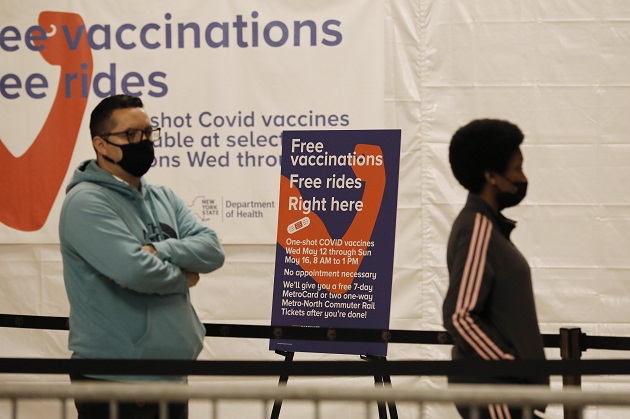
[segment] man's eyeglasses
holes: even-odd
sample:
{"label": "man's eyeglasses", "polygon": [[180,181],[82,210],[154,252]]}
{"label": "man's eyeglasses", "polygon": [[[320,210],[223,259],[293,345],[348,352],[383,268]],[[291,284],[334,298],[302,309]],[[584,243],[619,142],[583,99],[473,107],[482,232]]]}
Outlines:
{"label": "man's eyeglasses", "polygon": [[144,139],[151,141],[156,141],[160,139],[161,133],[161,128],[156,127],[152,127],[145,130],[139,129],[129,129],[125,131],[120,132],[116,132],[99,135],[100,137],[104,139],[108,142],[107,139],[110,136],[119,136],[125,139],[130,143],[137,143]]}

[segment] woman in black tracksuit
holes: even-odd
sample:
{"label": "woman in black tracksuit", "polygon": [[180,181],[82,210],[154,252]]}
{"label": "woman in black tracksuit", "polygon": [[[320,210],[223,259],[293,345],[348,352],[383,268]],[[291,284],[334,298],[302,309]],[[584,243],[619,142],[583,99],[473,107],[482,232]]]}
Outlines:
{"label": "woman in black tracksuit", "polygon": [[[455,343],[452,352],[452,359],[514,360],[519,359],[545,359],[544,349],[537,319],[529,264],[510,239],[510,234],[517,223],[501,215],[501,210],[518,204],[526,195],[527,179],[522,168],[523,156],[520,150],[524,135],[516,125],[500,120],[484,119],[473,121],[457,130],[452,139],[449,150],[449,160],[455,177],[469,193],[466,204],[454,222],[447,246],[447,262],[450,282],[443,306],[444,326],[453,338]],[[549,385],[549,376],[537,377],[449,377],[449,383],[524,384]],[[522,410],[500,405],[490,405],[481,412],[481,418],[504,419],[521,418]],[[469,410],[458,406],[458,410],[464,419],[469,416]]]}

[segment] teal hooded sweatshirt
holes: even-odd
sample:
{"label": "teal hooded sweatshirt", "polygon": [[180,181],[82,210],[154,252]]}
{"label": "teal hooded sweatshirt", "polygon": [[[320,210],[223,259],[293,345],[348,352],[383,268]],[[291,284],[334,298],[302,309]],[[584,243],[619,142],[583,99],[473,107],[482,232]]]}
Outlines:
{"label": "teal hooded sweatshirt", "polygon": [[[208,273],[221,267],[224,261],[224,251],[214,231],[201,223],[180,198],[166,187],[151,186],[142,178],[139,191],[98,167],[94,159],[81,164],[75,172],[67,188],[60,218],[59,230],[65,286],[70,305],[69,327],[69,345],[73,358],[86,359],[157,359],[194,360],[201,351],[205,330],[190,301],[188,282],[184,272]],[[117,381],[155,380],[184,381],[184,376],[99,376],[92,377]],[[141,248],[151,243],[157,251],[157,257]]]}

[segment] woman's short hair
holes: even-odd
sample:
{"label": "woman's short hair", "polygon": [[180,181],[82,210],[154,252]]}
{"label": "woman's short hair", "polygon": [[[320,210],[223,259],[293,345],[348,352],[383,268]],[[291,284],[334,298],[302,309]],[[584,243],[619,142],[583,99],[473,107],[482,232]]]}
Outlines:
{"label": "woman's short hair", "polygon": [[507,170],[508,163],[523,141],[524,136],[519,127],[505,120],[491,119],[474,120],[458,129],[452,137],[449,149],[449,159],[452,171],[455,177],[462,186],[472,193],[480,193],[485,181],[485,171],[492,171],[501,174]]}

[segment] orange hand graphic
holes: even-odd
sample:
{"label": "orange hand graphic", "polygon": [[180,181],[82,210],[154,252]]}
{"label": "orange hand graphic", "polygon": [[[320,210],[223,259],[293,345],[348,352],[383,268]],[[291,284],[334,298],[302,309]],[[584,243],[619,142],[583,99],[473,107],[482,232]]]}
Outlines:
{"label": "orange hand graphic", "polygon": [[[79,14],[44,11],[39,16],[39,25],[47,31],[55,31],[45,41],[35,41],[36,45],[45,47],[39,52],[49,64],[61,66],[61,73],[54,102],[40,133],[25,154],[20,157],[14,157],[0,140],[0,166],[2,173],[0,180],[0,194],[3,198],[0,207],[0,221],[10,227],[23,231],[34,231],[40,229],[45,223],[68,169],[87,102],[87,91],[82,91],[80,82],[83,74],[87,77],[87,90],[91,84],[93,63],[91,51],[86,36],[84,22]],[[75,50],[71,49],[62,29],[64,25],[73,40],[78,33],[83,34]],[[72,85],[66,85],[72,81]]]}
{"label": "orange hand graphic", "polygon": [[[353,274],[357,272],[364,257],[359,249],[365,251],[368,246],[359,246],[347,245],[345,241],[369,241],[371,237],[381,206],[386,181],[385,168],[381,166],[353,166],[353,170],[356,176],[365,182],[363,197],[363,210],[357,212],[350,226],[342,238],[342,245],[333,247],[334,249],[344,252],[354,249],[358,252],[358,264],[334,264],[328,263],[304,264],[301,260],[299,264],[303,270],[308,271],[315,269],[325,271],[340,271],[340,277],[317,277],[313,278],[317,283],[331,285],[340,283],[347,286],[352,283],[354,279],[352,275],[343,275],[343,273]],[[315,240],[316,245],[308,247],[319,248],[319,239],[332,239],[321,218],[312,212],[307,215],[311,221],[308,226],[289,235],[286,225],[280,225],[278,229],[278,242],[284,249],[287,239],[298,240]],[[285,203],[291,196],[298,198],[302,195],[296,187],[290,188],[290,181],[282,175],[281,180],[281,195],[280,202]],[[363,144],[356,144],[355,151],[357,155],[367,155],[382,156],[382,149],[378,146]],[[304,216],[301,211],[298,218],[288,210],[287,206],[283,205],[279,210],[279,220],[291,223]],[[334,289],[330,287],[328,291],[342,295],[347,289]]]}

